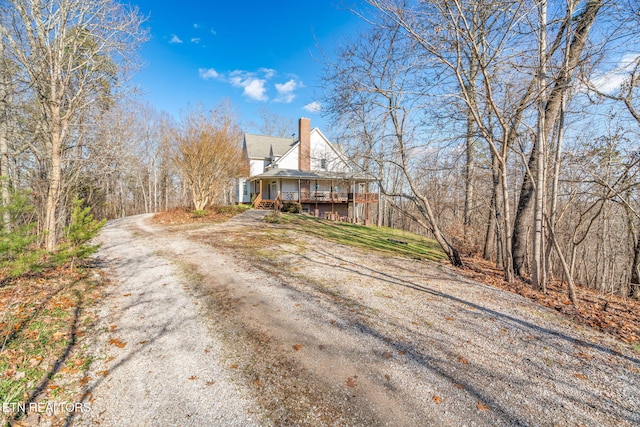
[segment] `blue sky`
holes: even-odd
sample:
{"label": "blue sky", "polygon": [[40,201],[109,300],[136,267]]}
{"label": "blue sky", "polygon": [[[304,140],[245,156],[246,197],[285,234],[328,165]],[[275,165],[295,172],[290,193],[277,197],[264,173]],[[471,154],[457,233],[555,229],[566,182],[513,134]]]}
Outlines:
{"label": "blue sky", "polygon": [[329,54],[342,37],[355,33],[362,23],[360,19],[341,5],[341,0],[215,1],[193,1],[173,2],[153,0],[130,0],[132,5],[138,6],[142,15],[149,17],[145,25],[150,29],[150,40],[143,45],[140,54],[145,64],[133,81],[143,89],[145,98],[159,110],[167,111],[176,117],[190,105],[201,103],[209,107],[223,99],[230,99],[243,121],[258,120],[258,112],[264,105],[279,115],[295,119],[303,116],[312,118],[312,128],[317,126],[325,131],[317,97],[322,65],[314,57],[320,57],[319,47]]}

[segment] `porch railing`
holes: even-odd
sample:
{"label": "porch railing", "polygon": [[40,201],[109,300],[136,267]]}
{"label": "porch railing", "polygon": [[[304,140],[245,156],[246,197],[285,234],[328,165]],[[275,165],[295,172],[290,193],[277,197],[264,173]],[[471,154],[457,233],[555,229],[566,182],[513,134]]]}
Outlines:
{"label": "porch railing", "polygon": [[302,190],[300,193],[296,192],[281,192],[280,194],[283,202],[290,201],[305,203],[323,202],[330,203],[343,203],[355,201],[357,203],[370,203],[378,201],[378,193],[356,193],[342,192],[320,191],[306,191]]}
{"label": "porch railing", "polygon": [[256,193],[256,196],[253,202],[253,206],[256,207],[258,207],[262,201],[262,194],[260,193]]}

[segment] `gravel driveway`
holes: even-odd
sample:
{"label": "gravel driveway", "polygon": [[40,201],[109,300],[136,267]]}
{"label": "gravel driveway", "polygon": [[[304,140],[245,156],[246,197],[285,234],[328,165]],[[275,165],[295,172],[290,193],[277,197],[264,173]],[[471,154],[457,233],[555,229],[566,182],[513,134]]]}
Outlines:
{"label": "gravel driveway", "polygon": [[578,326],[554,312],[515,295],[462,278],[445,265],[371,254],[258,222],[263,212],[249,211],[222,225],[176,228],[151,224],[149,215],[110,221],[101,234],[102,247],[98,254],[116,281],[100,312],[100,326],[94,338],[95,361],[91,369],[92,380],[86,386],[92,411],[73,421],[77,425],[122,426],[305,425],[482,426],[640,426],[640,362],[638,353],[605,335]]}

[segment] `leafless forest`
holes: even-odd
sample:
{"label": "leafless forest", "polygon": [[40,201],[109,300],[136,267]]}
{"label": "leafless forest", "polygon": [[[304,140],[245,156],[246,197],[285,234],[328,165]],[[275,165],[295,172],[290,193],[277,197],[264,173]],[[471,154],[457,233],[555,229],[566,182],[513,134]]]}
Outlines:
{"label": "leafless forest", "polygon": [[573,301],[575,282],[608,293],[638,296],[640,245],[638,234],[640,206],[638,196],[640,148],[639,96],[638,3],[628,1],[427,1],[369,0],[367,6],[356,10],[369,25],[363,33],[345,41],[336,58],[325,60],[325,106],[341,133],[341,140],[362,168],[380,176],[385,200],[379,208],[379,224],[427,230],[440,242],[454,264],[459,263],[458,253],[480,255],[497,263],[508,281],[516,277],[529,278],[534,287],[544,290],[549,279],[563,279]]}
{"label": "leafless forest", "polygon": [[[337,54],[321,58],[324,112],[334,126],[323,130],[342,146],[362,170],[377,175],[382,198],[377,210],[378,224],[411,229],[435,237],[455,266],[472,254],[495,261],[508,281],[520,277],[530,279],[533,287],[543,289],[551,279],[563,280],[571,296],[576,285],[636,298],[640,296],[640,30],[640,7],[635,0],[518,1],[514,0],[366,0],[353,9],[367,24],[361,34],[346,35]],[[114,0],[12,0],[0,2],[0,197],[3,236],[16,236],[26,225],[41,247],[53,251],[63,235],[74,198],[81,198],[99,218],[111,218],[192,204],[199,193],[198,209],[211,202],[234,203],[232,187],[234,171],[226,171],[222,181],[197,181],[211,172],[193,173],[197,163],[183,161],[208,134],[238,139],[241,120],[222,99],[210,114],[200,106],[179,119],[151,108],[127,81],[140,62],[135,52],[147,36],[139,12]],[[286,120],[264,111],[263,130],[273,135],[286,132]],[[209,133],[189,133],[195,119],[199,128],[209,119]],[[228,154],[238,146],[222,144],[218,152]]]}

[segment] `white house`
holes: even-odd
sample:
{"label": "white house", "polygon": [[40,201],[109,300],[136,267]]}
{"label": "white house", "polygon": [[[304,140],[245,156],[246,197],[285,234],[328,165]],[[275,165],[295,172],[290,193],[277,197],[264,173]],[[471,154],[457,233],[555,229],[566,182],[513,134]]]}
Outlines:
{"label": "white house", "polygon": [[243,203],[252,203],[258,208],[272,208],[280,202],[284,203],[288,201],[300,203],[303,211],[319,216],[360,221],[369,219],[369,204],[378,202],[378,193],[369,191],[374,187],[375,178],[354,172],[351,164],[339,147],[330,142],[318,128],[311,130],[309,118],[300,118],[297,139],[245,134],[242,148],[250,163],[250,176],[239,180],[237,200]]}

